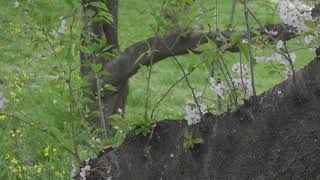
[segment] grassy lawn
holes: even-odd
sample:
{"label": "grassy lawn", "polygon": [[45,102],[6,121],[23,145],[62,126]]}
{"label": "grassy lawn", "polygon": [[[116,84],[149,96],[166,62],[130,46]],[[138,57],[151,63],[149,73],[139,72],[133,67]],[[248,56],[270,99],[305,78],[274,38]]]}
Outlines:
{"label": "grassy lawn", "polygon": [[[153,36],[151,26],[154,22],[152,18],[148,14],[143,2],[137,6],[130,6],[130,4],[137,1],[131,0],[121,2],[121,6],[126,10],[120,11],[120,40],[123,48],[139,40],[143,40],[147,36]],[[151,84],[151,101],[156,102],[168,88],[182,76],[182,72],[172,58],[170,58],[155,65],[153,72]],[[192,99],[192,94],[185,81],[183,81],[173,90],[159,108],[157,115],[157,119],[180,119],[184,117],[182,109],[188,99]],[[144,113],[144,95],[146,92],[146,80],[147,74],[143,73],[139,73],[130,80],[130,93],[128,99],[127,114]],[[257,16],[262,24],[268,24],[280,22],[276,5],[266,2],[250,3],[250,8]],[[255,72],[257,91],[261,93],[283,80],[281,76],[274,74],[270,75],[265,68],[269,63],[262,63],[255,66]],[[229,21],[232,4],[232,0],[218,0],[218,23],[219,29],[225,29]],[[189,78],[195,91],[202,91],[209,73],[199,69],[192,73]],[[313,57],[312,53],[304,50],[299,50],[296,67],[301,68]],[[242,6],[238,3],[235,19],[235,23],[237,28],[245,30]],[[224,57],[230,71],[233,64],[237,62],[239,58],[239,53],[225,53]],[[190,63],[194,63],[190,56],[186,55],[178,57],[186,69]],[[211,1],[205,1],[203,6],[207,9],[214,7]],[[204,24],[209,23],[214,26],[215,22],[215,17],[211,19],[204,19]],[[208,90],[206,96],[213,97],[213,91]],[[270,50],[264,50],[264,54],[272,54]],[[258,27],[257,23],[251,18],[251,23]],[[208,13],[216,13],[213,11]],[[159,5],[153,5],[158,7]]]}
{"label": "grassy lawn", "polygon": [[[62,57],[55,57],[45,43],[40,44],[36,51],[32,47],[34,43],[30,42],[31,36],[23,33],[25,19],[20,18],[18,10],[14,6],[14,1],[6,0],[0,8],[1,31],[0,36],[0,95],[9,100],[7,109],[11,112],[17,112],[22,118],[43,124],[47,127],[56,127],[61,130],[61,138],[70,139],[69,130],[67,124],[70,117],[67,108],[68,95],[63,82],[55,80],[57,77],[55,72],[59,67],[59,63],[65,64],[70,63]],[[1,144],[0,153],[0,178],[12,173],[14,168],[19,172],[19,166],[29,168],[33,178],[38,179],[65,179],[71,167],[71,158],[66,152],[59,150],[58,145],[53,145],[55,141],[34,128],[28,128],[17,119],[0,121]],[[151,14],[162,6],[159,0],[121,0],[119,15],[119,36],[122,49],[138,41],[154,35],[151,27],[155,24],[155,19]],[[167,89],[183,75],[173,59],[169,58],[158,63],[154,67],[151,79],[151,104],[155,103]],[[156,119],[182,119],[184,115],[182,108],[191,97],[191,92],[184,80],[169,94],[160,106],[156,114]],[[130,91],[127,103],[127,116],[131,117],[144,112],[144,106],[146,90],[146,73],[142,71],[130,79]],[[259,94],[283,80],[278,74],[270,74],[265,68],[269,63],[255,64],[255,75]],[[263,24],[280,22],[277,15],[276,6],[268,2],[262,2],[250,1],[250,7]],[[219,29],[225,29],[228,23],[232,4],[232,0],[218,0],[218,20],[217,24]],[[189,77],[192,87],[197,91],[202,91],[209,72],[197,68]],[[296,68],[301,68],[315,56],[308,50],[298,50]],[[242,7],[239,3],[235,18],[235,24],[238,29],[245,30]],[[224,53],[224,59],[229,69],[238,61],[239,53]],[[66,14],[64,11],[65,3],[58,4],[51,0],[51,4],[48,8],[55,9],[54,13],[59,17]],[[200,19],[206,30],[208,23],[215,27],[214,11],[208,11],[209,15],[205,18]],[[177,57],[185,69],[196,61],[188,55]],[[214,7],[213,0],[203,0],[202,7],[207,10]],[[81,154],[82,159],[95,156],[94,151],[84,150]],[[75,37],[80,39],[81,23],[76,22]],[[79,77],[76,72],[72,78],[76,82],[74,86],[79,86]],[[76,57],[71,63],[78,67],[80,58]],[[207,89],[206,96],[215,97],[213,91]],[[297,47],[296,43],[289,42],[290,48]],[[271,54],[271,50],[262,50],[263,54]],[[79,138],[85,139],[88,134],[82,133]],[[45,157],[45,151],[49,146],[49,155]],[[257,23],[250,19],[253,25],[258,28]],[[97,146],[92,148],[98,150],[102,148]],[[198,55],[199,61],[204,57]],[[94,140],[87,140],[94,144]],[[26,166],[32,164],[31,168]],[[56,25],[59,26],[59,19]],[[14,159],[18,160],[17,164]]]}

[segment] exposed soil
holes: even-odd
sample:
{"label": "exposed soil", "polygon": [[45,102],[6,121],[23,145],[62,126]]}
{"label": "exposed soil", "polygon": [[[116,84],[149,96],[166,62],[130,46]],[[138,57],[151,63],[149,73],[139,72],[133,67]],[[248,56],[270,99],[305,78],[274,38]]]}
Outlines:
{"label": "exposed soil", "polygon": [[157,124],[150,145],[146,146],[148,137],[129,135],[123,144],[115,150],[108,150],[90,163],[92,170],[86,179],[106,179],[111,176],[113,180],[229,180],[259,180],[280,179],[305,180],[320,179],[320,59],[315,59],[301,71],[297,73],[295,85],[292,80],[287,80],[264,93],[255,99],[251,99],[243,105],[235,112],[228,112],[221,116],[217,117],[209,115],[200,123],[189,128],[193,135],[204,139],[204,143],[196,146],[192,149],[185,149],[183,145],[185,128],[188,128],[185,121],[164,121]]}

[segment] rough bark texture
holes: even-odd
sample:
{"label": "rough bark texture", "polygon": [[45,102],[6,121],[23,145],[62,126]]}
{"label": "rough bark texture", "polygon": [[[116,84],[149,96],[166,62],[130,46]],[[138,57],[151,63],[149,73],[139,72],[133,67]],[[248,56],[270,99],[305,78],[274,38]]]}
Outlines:
{"label": "rough bark texture", "polygon": [[287,80],[259,96],[254,100],[249,100],[235,112],[228,112],[221,116],[215,117],[207,115],[206,119],[202,122],[189,128],[194,137],[200,137],[204,139],[204,143],[196,146],[192,149],[187,149],[183,147],[185,129],[188,128],[185,121],[165,121],[157,124],[149,147],[149,151],[145,151],[148,137],[129,135],[123,144],[119,148],[112,150],[107,150],[96,159],[90,161],[91,171],[87,175],[87,179],[106,179],[111,176],[113,180],[188,180],[213,180],[217,179],[236,180],[249,180],[290,179],[303,180],[320,179],[320,58],[313,61],[296,75],[296,85],[291,80]]}

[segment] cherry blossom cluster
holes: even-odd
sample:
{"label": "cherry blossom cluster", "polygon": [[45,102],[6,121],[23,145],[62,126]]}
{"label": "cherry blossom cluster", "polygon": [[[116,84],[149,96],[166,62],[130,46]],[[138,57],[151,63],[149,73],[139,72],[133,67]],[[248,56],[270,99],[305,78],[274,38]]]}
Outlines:
{"label": "cherry blossom cluster", "polygon": [[[236,77],[232,79],[233,90],[236,90],[245,91],[245,94],[250,93],[250,92],[252,88],[251,83],[251,81],[249,77],[249,70],[247,65],[237,63],[232,66],[232,70],[236,75]],[[210,88],[214,91],[217,96],[222,97],[224,96],[224,94],[231,90],[231,89],[224,85],[223,81],[219,82],[217,82],[214,78],[210,78],[211,87]]]}
{"label": "cherry blossom cluster", "polygon": [[[257,62],[269,61],[273,61],[273,60],[281,64],[288,65],[289,65],[289,61],[292,61],[293,65],[295,63],[296,59],[296,54],[293,52],[288,52],[285,50],[284,43],[281,39],[277,43],[276,47],[277,51],[271,54],[271,56],[257,56],[255,57]],[[284,79],[286,79],[292,76],[293,73],[292,72],[291,68],[287,67],[283,74],[284,74]]]}
{"label": "cherry blossom cluster", "polygon": [[293,75],[293,74],[292,70],[288,67],[284,70],[284,79],[290,79]]}
{"label": "cherry blossom cluster", "polygon": [[86,165],[82,168],[81,169],[81,170],[79,174],[82,180],[86,180],[86,173],[91,170],[91,168],[89,164],[89,159],[86,160]]}
{"label": "cherry blossom cluster", "polygon": [[245,92],[245,94],[246,94],[250,93],[252,89],[251,80],[249,74],[249,70],[248,65],[244,64],[237,63],[233,65],[232,70],[232,71],[236,73],[237,77],[232,80],[235,87],[235,89],[241,90]]}
{"label": "cherry blossom cluster", "polygon": [[277,43],[276,47],[279,52],[275,52],[270,56],[257,56],[255,57],[257,62],[270,61],[274,60],[281,64],[289,64],[288,58],[290,58],[290,60],[292,60],[293,64],[296,60],[296,54],[293,52],[289,52],[291,53],[287,54],[282,50],[285,48],[282,40],[279,40]]}
{"label": "cherry blossom cluster", "polygon": [[264,30],[266,34],[271,35],[269,36],[274,36],[278,35],[278,31],[268,30],[266,27]]}
{"label": "cherry blossom cluster", "polygon": [[[82,168],[81,169],[80,174],[79,172],[80,178],[82,180],[86,180],[87,171],[88,173],[91,169],[90,165],[89,164],[90,159],[88,159],[85,161],[86,165]],[[72,170],[70,172],[70,177],[72,180],[76,179],[77,173],[77,168],[73,163],[72,166]]]}
{"label": "cherry blossom cluster", "polygon": [[[199,107],[198,106],[195,102],[191,101],[188,101],[186,106],[184,106],[184,110],[186,115],[185,116],[185,120],[187,120],[187,124],[190,125],[188,126],[199,123],[201,120],[201,113],[204,113],[207,109],[207,105],[203,104],[199,104]],[[196,93],[196,98],[199,98],[201,95],[201,93]],[[200,108],[200,111],[202,112],[199,112],[199,108]]]}
{"label": "cherry blossom cluster", "polygon": [[[251,82],[249,76],[249,72],[248,67],[247,65],[243,65],[239,63],[237,63],[233,65],[232,70],[237,75],[235,79],[231,79],[234,86],[235,90],[245,91],[247,93],[246,94],[250,92],[252,88],[251,86]],[[184,106],[185,116],[185,120],[187,120],[188,125],[198,124],[201,120],[201,113],[203,113],[208,110],[208,106],[204,104],[199,103],[198,105],[193,101],[189,101],[188,100],[187,105]],[[224,81],[217,82],[214,78],[210,78],[210,88],[214,91],[217,96],[223,98],[225,94],[231,89],[224,85]],[[200,99],[201,97],[201,93],[196,93],[194,98]],[[200,110],[202,112],[199,112],[199,108]]]}
{"label": "cherry blossom cluster", "polygon": [[52,36],[56,37],[60,34],[61,34],[65,33],[67,29],[66,22],[65,18],[64,17],[60,17],[60,26],[58,30],[57,31],[53,29],[50,33]]}
{"label": "cherry blossom cluster", "polygon": [[77,169],[75,165],[73,164],[72,163],[72,168],[70,172],[70,178],[73,180],[74,180],[77,174]]}
{"label": "cherry blossom cluster", "polygon": [[249,70],[248,65],[244,64],[236,63],[232,66],[232,69],[230,70],[236,74],[235,78],[232,78],[232,82],[230,82],[231,86],[232,89],[231,89],[227,86],[225,86],[223,81],[219,82],[217,82],[214,78],[210,78],[210,82],[211,84],[210,89],[212,89],[218,97],[219,97],[223,98],[225,94],[229,92],[230,90],[235,91],[240,90],[238,91],[244,92],[245,95],[249,95],[250,94],[252,90],[251,81],[249,74]]}
{"label": "cherry blossom cluster", "polygon": [[[257,62],[270,61],[274,60],[280,63],[281,64],[288,64],[288,61],[284,55],[277,52],[275,52],[270,55],[272,56],[257,56],[256,59]],[[294,52],[290,52],[292,53],[289,53],[290,58],[294,63],[296,59],[296,54]]]}
{"label": "cherry blossom cluster", "polygon": [[[222,98],[231,91],[237,91],[244,92],[245,98],[247,98],[252,92],[252,86],[249,71],[248,65],[239,63],[237,63],[232,66],[232,71],[235,76],[231,77],[229,81],[228,80],[224,81],[218,81],[214,78],[210,78],[210,88],[217,96]],[[301,34],[309,30],[308,26],[304,23],[308,20],[313,20],[313,17],[311,15],[311,7],[304,4],[297,0],[277,0],[280,10],[280,17],[285,24],[292,26],[296,28],[297,32]],[[285,65],[286,69],[284,70],[283,75],[285,79],[291,78],[293,75],[293,66],[297,58],[295,52],[290,52],[285,45],[283,41],[279,40],[276,45],[276,51],[269,56],[257,56],[256,59],[257,62],[270,61],[275,61],[281,64]],[[201,120],[201,118],[198,106],[193,102],[189,101],[184,108],[184,110],[186,113],[185,119],[188,121],[188,125],[199,123]],[[313,35],[309,35],[304,38],[305,44],[311,44],[317,36]],[[271,36],[277,36],[278,32],[277,31],[265,29],[265,33]],[[203,104],[199,104],[201,113],[207,110],[207,106]],[[245,39],[242,43],[248,43]],[[224,85],[227,81],[228,86]]]}
{"label": "cherry blossom cluster", "polygon": [[[309,20],[313,20],[311,13],[312,7],[308,6],[297,0],[279,0],[279,6],[280,10],[279,14],[284,23],[295,27],[299,34],[308,31],[309,29],[305,22],[305,21]],[[257,56],[256,59],[257,62],[270,61],[274,60],[281,64],[288,65],[290,60],[294,64],[296,60],[296,55],[294,52],[290,52],[284,47],[284,43],[280,40],[277,44],[276,49],[277,47],[277,52],[272,53],[271,56],[265,57],[267,56]],[[293,76],[292,68],[286,67],[283,73],[284,79],[287,79]],[[308,35],[304,37],[304,42],[308,45],[312,43],[318,35]],[[270,35],[276,35],[278,32],[272,32],[265,30],[266,33]],[[315,52],[315,48],[310,48],[311,51]]]}
{"label": "cherry blossom cluster", "polygon": [[280,17],[283,21],[284,23],[292,26],[296,28],[299,34],[300,33],[304,32],[309,29],[308,28],[305,24],[305,21],[308,20],[312,20],[313,18],[311,15],[311,10],[312,8],[304,4],[297,0],[281,0],[279,1],[280,13]]}
{"label": "cherry blossom cluster", "polygon": [[224,85],[223,81],[219,82],[217,82],[214,78],[210,78],[210,82],[211,84],[210,88],[214,91],[217,96],[222,97],[223,97],[223,94],[229,89]]}

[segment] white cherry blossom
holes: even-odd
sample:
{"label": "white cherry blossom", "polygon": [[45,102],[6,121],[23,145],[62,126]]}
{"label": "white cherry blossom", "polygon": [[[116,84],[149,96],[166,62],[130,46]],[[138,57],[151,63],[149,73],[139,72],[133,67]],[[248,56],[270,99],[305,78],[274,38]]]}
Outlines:
{"label": "white cherry blossom", "polygon": [[197,105],[193,103],[188,103],[184,108],[184,110],[186,114],[185,119],[187,120],[187,124],[190,125],[196,124],[200,122],[201,120],[201,116],[199,115],[207,110],[207,106],[203,104],[199,104],[199,105],[201,112],[200,114],[199,109]]}
{"label": "white cherry blossom", "polygon": [[313,18],[311,15],[311,7],[308,6],[304,4],[297,0],[291,1],[293,0],[280,0],[279,3],[280,12],[279,13],[280,17],[284,23],[292,26],[296,28],[299,34],[300,33],[304,32],[309,29],[308,28],[305,24],[305,20],[312,20]]}
{"label": "white cherry blossom", "polygon": [[15,1],[14,6],[16,8],[18,8],[20,5],[21,4],[17,1]]}
{"label": "white cherry blossom", "polygon": [[228,89],[226,88],[228,87],[224,86],[223,81],[219,83],[218,84],[214,78],[210,78],[211,87],[210,87],[219,97],[223,97],[224,92]]}

